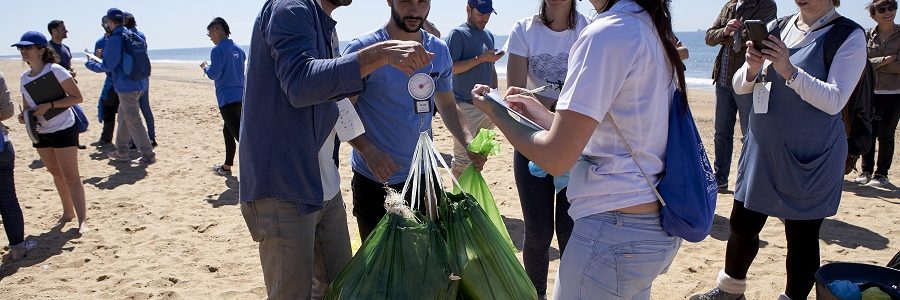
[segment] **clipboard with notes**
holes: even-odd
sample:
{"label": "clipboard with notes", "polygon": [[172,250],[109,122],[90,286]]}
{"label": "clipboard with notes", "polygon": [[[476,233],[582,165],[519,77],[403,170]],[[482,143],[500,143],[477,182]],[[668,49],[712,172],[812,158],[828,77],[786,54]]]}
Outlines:
{"label": "clipboard with notes", "polygon": [[[36,105],[38,105],[62,99],[68,96],[52,71],[43,75],[24,85],[24,87]],[[64,107],[62,108],[51,108],[42,116],[47,120],[51,119],[64,112],[69,108]]]}

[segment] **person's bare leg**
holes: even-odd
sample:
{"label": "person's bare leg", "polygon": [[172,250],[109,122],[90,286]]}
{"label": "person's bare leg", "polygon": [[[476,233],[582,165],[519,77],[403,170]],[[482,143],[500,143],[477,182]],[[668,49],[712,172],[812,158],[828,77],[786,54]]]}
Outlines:
{"label": "person's bare leg", "polygon": [[66,147],[68,148],[56,149],[56,157],[67,191],[69,195],[79,222],[79,232],[83,233],[90,230],[86,224],[87,215],[85,194],[79,171],[77,156],[78,150],[76,147]]}
{"label": "person's bare leg", "polygon": [[37,150],[45,167],[52,176],[55,185],[62,204],[63,213],[57,222],[58,225],[67,223],[76,217],[76,213],[73,206],[71,197],[59,166],[59,164],[56,153],[56,149],[52,148],[38,148]]}

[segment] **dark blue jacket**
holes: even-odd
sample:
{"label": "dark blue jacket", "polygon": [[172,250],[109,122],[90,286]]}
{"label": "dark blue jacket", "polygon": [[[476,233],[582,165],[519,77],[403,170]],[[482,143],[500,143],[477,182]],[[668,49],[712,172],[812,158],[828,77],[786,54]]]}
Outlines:
{"label": "dark blue jacket", "polygon": [[217,101],[219,107],[242,101],[245,84],[245,66],[246,56],[245,52],[230,39],[221,40],[211,51],[211,64],[203,70],[207,76],[215,82]]}
{"label": "dark blue jacket", "polygon": [[250,54],[242,118],[240,153],[240,202],[247,202],[266,198],[297,203],[301,213],[311,213],[323,208],[323,194],[318,157],[319,151],[336,124],[338,109],[335,101],[361,92],[364,86],[356,53],[334,59],[332,43],[336,22],[323,11],[315,0],[267,0],[257,18],[252,32]]}
{"label": "dark blue jacket", "polygon": [[112,74],[114,88],[117,93],[125,93],[142,91],[146,91],[148,87],[146,80],[138,81],[131,80],[125,72],[123,67],[122,60],[124,53],[124,43],[122,33],[128,29],[120,25],[113,32],[107,39],[103,54],[103,64],[94,61],[90,61],[85,65],[91,70],[97,72],[108,72]]}

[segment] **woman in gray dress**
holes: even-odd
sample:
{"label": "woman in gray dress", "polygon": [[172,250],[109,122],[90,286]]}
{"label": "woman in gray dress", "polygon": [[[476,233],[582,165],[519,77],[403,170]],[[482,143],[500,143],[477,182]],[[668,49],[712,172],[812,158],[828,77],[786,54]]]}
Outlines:
{"label": "woman in gray dress", "polygon": [[[819,230],[824,218],[835,215],[840,201],[844,164],[847,154],[847,144],[841,112],[858,82],[866,61],[866,38],[861,26],[835,13],[840,0],[810,0],[798,5],[800,13],[769,25],[770,37],[762,42],[764,49],[759,52],[748,42],[747,62],[735,74],[733,85],[737,94],[754,94],[748,132],[739,164],[735,200],[730,220],[730,234],[727,246],[725,268],[719,272],[716,289],[691,299],[744,299],[748,271],[759,249],[759,234],[769,216],[783,219],[787,243],[786,286],[779,299],[806,299],[814,283],[814,274],[819,266]],[[829,67],[825,57],[831,43],[840,43]],[[841,30],[850,33],[846,39],[835,38]]]}

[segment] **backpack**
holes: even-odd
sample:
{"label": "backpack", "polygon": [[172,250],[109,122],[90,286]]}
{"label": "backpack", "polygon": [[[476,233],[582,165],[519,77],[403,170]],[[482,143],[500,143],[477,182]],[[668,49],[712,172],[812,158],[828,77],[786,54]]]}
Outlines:
{"label": "backpack", "polygon": [[690,242],[699,242],[707,238],[713,224],[717,198],[717,183],[691,112],[683,93],[675,90],[669,114],[667,146],[665,152],[665,168],[660,178],[658,185],[654,186],[638,162],[637,158],[610,114],[606,114],[618,136],[662,205],[660,213],[662,228],[671,235],[679,237]]}
{"label": "backpack", "polygon": [[75,118],[75,125],[79,133],[83,133],[87,131],[89,126],[89,121],[83,110],[80,105],[76,104],[77,105],[72,106],[73,113]]}
{"label": "backpack", "polygon": [[130,80],[136,81],[140,81],[148,79],[151,73],[151,64],[147,52],[147,45],[145,40],[137,32],[126,28],[122,33],[122,39],[124,44],[123,51],[123,56],[122,60],[123,70]]}
{"label": "backpack", "polygon": [[[874,66],[866,59],[866,65],[859,81],[843,110],[842,115],[846,131],[848,146],[848,155],[845,166],[845,175],[850,173],[855,168],[856,162],[860,156],[872,150],[874,138],[874,129],[872,123],[874,119],[874,92],[876,80]],[[832,63],[837,52],[846,40],[854,31],[863,29],[859,24],[845,17],[839,17],[824,26],[834,25],[824,37],[824,61],[826,69],[830,70]],[[776,37],[786,27],[793,16],[788,16],[777,20]]]}

